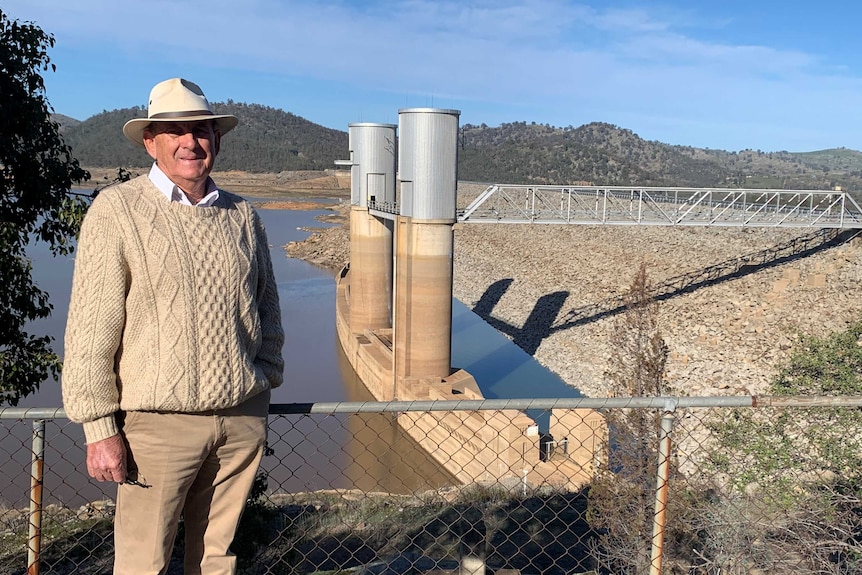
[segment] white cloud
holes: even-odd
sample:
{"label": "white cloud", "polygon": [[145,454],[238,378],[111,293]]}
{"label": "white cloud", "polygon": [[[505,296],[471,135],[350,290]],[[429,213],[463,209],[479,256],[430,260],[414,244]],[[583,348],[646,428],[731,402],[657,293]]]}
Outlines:
{"label": "white cloud", "polygon": [[821,55],[766,45],[740,44],[721,31],[732,22],[707,19],[689,4],[676,10],[606,8],[602,3],[576,3],[563,0],[476,0],[468,1],[394,0],[360,3],[343,0],[309,3],[296,0],[246,0],[238,10],[235,0],[211,0],[204,5],[190,0],[75,0],[28,0],[27,7],[16,10],[57,36],[59,44],[94,54],[120,53],[139,62],[159,62],[165,68],[192,64],[221,70],[256,71],[278,76],[337,81],[357,89],[399,94],[430,94],[500,110],[512,104],[522,116],[503,120],[525,119],[564,125],[597,119],[622,119],[651,126],[701,126],[703,130],[771,123],[777,131],[795,122],[809,134],[816,122],[826,126],[835,123],[835,114],[859,106],[860,82],[836,61],[827,63]]}

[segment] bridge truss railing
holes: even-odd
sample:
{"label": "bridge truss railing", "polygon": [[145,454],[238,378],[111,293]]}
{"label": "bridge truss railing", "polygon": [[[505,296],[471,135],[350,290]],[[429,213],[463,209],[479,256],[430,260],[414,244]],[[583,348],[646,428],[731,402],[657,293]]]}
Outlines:
{"label": "bridge truss railing", "polygon": [[816,190],[624,187],[564,186],[540,186],[495,184],[488,187],[457,216],[458,222],[632,225],[845,228],[862,228],[862,209],[854,198],[844,192]]}
{"label": "bridge truss railing", "polygon": [[[732,397],[657,397],[289,404],[271,405],[268,443],[259,478],[234,545],[241,574],[344,572],[363,573],[503,573],[564,575],[589,571],[623,573],[858,573],[862,568],[862,410],[862,397]],[[110,574],[115,486],[88,479],[80,426],[70,423],[61,409],[8,409],[0,410],[0,573]],[[610,441],[589,446],[566,434],[536,436],[542,461],[531,470],[515,465],[512,482],[461,484],[437,470],[448,456],[465,462],[478,454],[420,452],[410,438],[399,434],[397,419],[407,414],[466,412],[473,417],[504,417],[527,410],[535,420],[578,417],[599,410],[613,431]],[[586,448],[598,456],[589,463],[590,485],[572,489],[559,476],[586,471],[577,456]]]}

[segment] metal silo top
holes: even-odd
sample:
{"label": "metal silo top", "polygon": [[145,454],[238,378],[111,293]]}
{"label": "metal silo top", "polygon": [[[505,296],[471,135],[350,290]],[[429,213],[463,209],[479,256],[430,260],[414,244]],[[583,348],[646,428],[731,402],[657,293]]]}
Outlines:
{"label": "metal silo top", "polygon": [[461,111],[435,108],[409,108],[399,110],[399,140],[398,173],[401,181],[400,194],[401,215],[420,220],[454,221],[456,216],[458,120]]}
{"label": "metal silo top", "polygon": [[426,113],[443,114],[456,116],[460,116],[461,111],[453,109],[427,108],[407,108],[403,109],[399,109],[398,112],[399,114],[406,113]]}
{"label": "metal silo top", "polygon": [[379,205],[395,205],[396,133],[397,125],[381,123],[361,122],[349,124],[349,143],[353,164],[351,170],[351,204],[367,208],[370,204]]}
{"label": "metal silo top", "polygon": [[365,122],[357,122],[353,123],[349,123],[347,127],[369,127],[390,128],[394,129],[398,128],[396,124],[381,123]]}

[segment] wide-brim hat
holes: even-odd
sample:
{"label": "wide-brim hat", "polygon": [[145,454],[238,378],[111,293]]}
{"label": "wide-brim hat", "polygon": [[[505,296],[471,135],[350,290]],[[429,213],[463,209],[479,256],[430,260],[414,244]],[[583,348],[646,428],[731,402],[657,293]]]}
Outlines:
{"label": "wide-brim hat", "polygon": [[222,136],[238,125],[238,119],[232,115],[218,115],[214,114],[208,101],[199,86],[192,82],[179,78],[173,78],[156,84],[151,91],[148,103],[148,118],[138,118],[130,120],[123,126],[123,132],[127,139],[138,145],[143,146],[143,133],[145,128],[153,122],[177,122],[211,120],[215,121]]}

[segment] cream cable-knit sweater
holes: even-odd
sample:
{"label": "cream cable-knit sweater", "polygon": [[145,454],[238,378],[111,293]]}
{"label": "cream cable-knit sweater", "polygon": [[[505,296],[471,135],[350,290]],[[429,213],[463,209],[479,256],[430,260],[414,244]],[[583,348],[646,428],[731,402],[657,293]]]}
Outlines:
{"label": "cream cable-knit sweater", "polygon": [[87,212],[79,238],[66,333],[62,386],[64,406],[71,420],[82,423],[88,444],[118,434],[115,412],[139,410],[174,412],[197,412],[235,406],[260,392],[281,385],[283,376],[282,346],[284,341],[278,297],[264,227],[251,206],[239,197],[224,191],[212,207],[196,207],[168,201],[145,175],[101,191]]}

